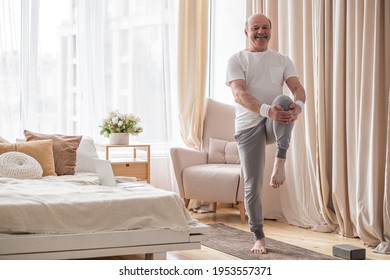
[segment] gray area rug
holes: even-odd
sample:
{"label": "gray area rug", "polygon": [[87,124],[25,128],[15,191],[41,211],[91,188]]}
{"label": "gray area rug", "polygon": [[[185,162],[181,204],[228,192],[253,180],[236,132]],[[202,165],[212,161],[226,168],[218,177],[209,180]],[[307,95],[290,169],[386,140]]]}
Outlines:
{"label": "gray area rug", "polygon": [[337,258],[289,244],[266,237],[267,250],[267,254],[256,255],[251,253],[250,250],[253,245],[253,237],[252,233],[241,230],[219,223],[215,224],[209,224],[211,231],[206,240],[202,241],[202,245],[225,253],[239,258],[245,260],[254,260],[258,259],[265,260],[336,260]]}

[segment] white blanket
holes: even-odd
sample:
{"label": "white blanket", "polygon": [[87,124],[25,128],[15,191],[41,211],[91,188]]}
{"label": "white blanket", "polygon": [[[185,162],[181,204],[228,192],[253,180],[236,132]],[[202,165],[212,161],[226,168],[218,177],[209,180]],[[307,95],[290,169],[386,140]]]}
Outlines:
{"label": "white blanket", "polygon": [[143,229],[169,229],[181,231],[189,231],[189,225],[193,220],[177,194],[155,188],[149,185],[125,189],[99,186],[96,174],[89,173],[67,176],[56,176],[44,177],[39,180],[22,180],[6,178],[0,178],[0,232],[7,233],[71,233]]}

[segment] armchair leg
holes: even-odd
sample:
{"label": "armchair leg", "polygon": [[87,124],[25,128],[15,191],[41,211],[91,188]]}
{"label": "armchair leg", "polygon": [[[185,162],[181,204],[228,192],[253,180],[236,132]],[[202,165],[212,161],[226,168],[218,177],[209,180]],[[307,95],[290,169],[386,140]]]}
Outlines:
{"label": "armchair leg", "polygon": [[184,198],[183,199],[185,207],[186,208],[188,208],[190,201],[190,199]]}
{"label": "armchair leg", "polygon": [[238,207],[239,209],[241,222],[244,223],[246,222],[246,215],[244,202],[238,202]]}

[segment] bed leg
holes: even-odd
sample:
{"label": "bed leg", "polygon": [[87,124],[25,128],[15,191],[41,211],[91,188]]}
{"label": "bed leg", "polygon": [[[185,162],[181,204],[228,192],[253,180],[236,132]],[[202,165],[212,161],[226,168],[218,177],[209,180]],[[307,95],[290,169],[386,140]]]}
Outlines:
{"label": "bed leg", "polygon": [[149,253],[145,254],[145,260],[166,260],[166,252],[159,252],[155,253]]}

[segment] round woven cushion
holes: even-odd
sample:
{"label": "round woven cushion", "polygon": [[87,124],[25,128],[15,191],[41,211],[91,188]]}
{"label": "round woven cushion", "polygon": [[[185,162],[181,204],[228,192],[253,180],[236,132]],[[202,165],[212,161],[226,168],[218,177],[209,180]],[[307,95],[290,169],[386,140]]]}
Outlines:
{"label": "round woven cushion", "polygon": [[42,177],[43,171],[41,166],[37,160],[30,156],[26,154],[19,152],[8,152],[0,155],[0,177],[4,177],[20,179],[38,179]]}

